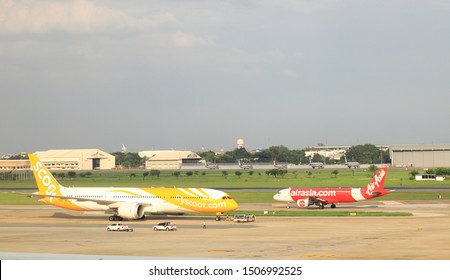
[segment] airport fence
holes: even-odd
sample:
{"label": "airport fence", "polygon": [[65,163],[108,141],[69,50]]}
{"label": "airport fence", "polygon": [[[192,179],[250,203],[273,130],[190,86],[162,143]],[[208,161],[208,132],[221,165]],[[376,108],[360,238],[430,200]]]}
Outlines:
{"label": "airport fence", "polygon": [[11,171],[7,172],[0,172],[0,181],[12,181],[29,180],[33,179],[33,173],[30,171]]}

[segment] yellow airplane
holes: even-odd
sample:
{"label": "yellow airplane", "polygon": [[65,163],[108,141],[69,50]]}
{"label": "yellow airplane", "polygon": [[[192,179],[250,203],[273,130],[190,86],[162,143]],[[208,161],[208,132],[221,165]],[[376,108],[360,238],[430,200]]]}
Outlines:
{"label": "yellow airplane", "polygon": [[222,191],[205,188],[165,188],[161,187],[139,188],[123,188],[111,187],[103,188],[81,187],[65,187],[60,184],[56,180],[36,155],[28,154],[31,166],[38,188],[38,192],[31,194],[30,197],[38,198],[42,202],[63,208],[82,211],[111,211],[115,214],[109,217],[109,220],[114,221],[126,219],[145,219],[145,213],[157,213],[179,215],[189,212],[212,213],[216,213],[216,220],[220,220],[222,214],[237,209],[239,204],[228,195]]}

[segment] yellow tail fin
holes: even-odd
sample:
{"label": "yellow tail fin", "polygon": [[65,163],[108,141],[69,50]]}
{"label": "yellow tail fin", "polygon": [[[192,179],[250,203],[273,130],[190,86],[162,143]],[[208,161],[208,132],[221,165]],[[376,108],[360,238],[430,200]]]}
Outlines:
{"label": "yellow tail fin", "polygon": [[62,186],[58,182],[35,154],[28,154],[32,171],[34,175],[39,191],[38,193],[41,195],[48,195],[49,202],[52,203],[52,196],[60,196],[61,194],[60,190]]}

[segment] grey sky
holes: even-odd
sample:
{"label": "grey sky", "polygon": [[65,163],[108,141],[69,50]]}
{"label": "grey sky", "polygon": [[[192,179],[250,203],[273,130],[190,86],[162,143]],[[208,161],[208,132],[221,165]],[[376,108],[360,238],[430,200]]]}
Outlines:
{"label": "grey sky", "polygon": [[61,148],[99,148],[111,152],[120,150],[122,143],[131,151],[154,149],[186,149],[199,151],[203,145],[207,150],[234,149],[237,138],[243,138],[250,149],[281,145],[300,149],[320,143],[346,145],[367,144],[450,144],[450,16],[450,1],[439,1],[281,0],[114,1],[56,0],[28,1],[0,0],[0,154]]}

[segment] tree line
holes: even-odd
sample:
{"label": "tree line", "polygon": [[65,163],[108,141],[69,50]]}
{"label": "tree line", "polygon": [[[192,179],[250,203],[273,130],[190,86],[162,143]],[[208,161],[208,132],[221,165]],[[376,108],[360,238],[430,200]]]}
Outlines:
{"label": "tree line", "polygon": [[[231,151],[220,153],[213,152],[213,151],[200,152],[196,153],[207,162],[222,164],[225,163],[239,163],[237,162],[250,163],[297,164],[307,164],[311,161],[316,162],[322,162],[326,164],[341,164],[345,162],[344,156],[337,160],[327,157],[315,153],[312,157],[306,156],[305,152],[312,150],[308,148],[300,150],[296,149],[290,149],[282,145],[278,146],[272,146],[267,149],[262,149],[255,151],[248,151],[244,148],[237,148]],[[369,164],[390,163],[389,151],[382,151],[372,144],[367,144],[363,145],[358,145],[350,147],[346,152],[347,161],[355,161],[361,164]],[[136,153],[129,152],[125,153],[121,152],[113,152],[112,155],[115,156],[116,165],[125,168],[138,168],[144,166],[146,159],[141,157]],[[18,157],[23,158],[20,155]]]}
{"label": "tree line", "polygon": [[[218,154],[212,151],[198,153],[198,155],[208,162],[219,163],[233,163],[241,161],[260,163],[295,164],[307,164],[311,161],[316,162],[322,162],[328,164],[337,164],[346,162],[344,156],[337,160],[315,153],[313,157],[306,156],[305,152],[309,149],[297,150],[298,149],[291,150],[281,144],[280,146],[273,146],[267,149],[262,149],[254,152],[250,152],[243,148]],[[389,152],[378,149],[375,145],[369,144],[352,146],[347,150],[346,155],[348,161],[355,161],[361,164],[369,164],[390,163]]]}
{"label": "tree line", "polygon": [[[337,160],[329,157],[325,157],[316,153],[312,157],[306,156],[305,152],[309,150],[308,148],[300,150],[296,149],[290,149],[282,145],[278,146],[272,146],[267,149],[262,149],[255,151],[248,151],[244,148],[237,148],[231,151],[221,153],[217,153],[213,151],[200,152],[196,153],[207,162],[220,164],[227,163],[272,163],[279,164],[307,164],[311,161],[316,162],[322,162],[326,164],[343,164],[345,161],[344,156]],[[369,164],[390,163],[389,153],[386,151],[382,151],[372,144],[351,146],[347,151],[346,156],[348,161],[355,161],[361,164]],[[115,152],[111,154],[116,157],[116,165],[126,168],[138,168],[145,166],[145,159],[140,157],[137,153],[130,153]]]}

